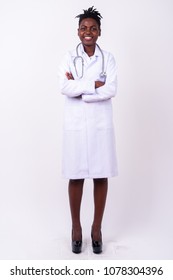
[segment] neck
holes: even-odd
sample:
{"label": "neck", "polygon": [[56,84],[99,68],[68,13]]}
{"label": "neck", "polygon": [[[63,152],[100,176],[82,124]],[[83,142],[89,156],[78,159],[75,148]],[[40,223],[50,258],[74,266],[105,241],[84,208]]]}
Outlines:
{"label": "neck", "polygon": [[87,53],[89,57],[93,55],[94,55],[96,45],[89,46],[83,45],[85,52]]}

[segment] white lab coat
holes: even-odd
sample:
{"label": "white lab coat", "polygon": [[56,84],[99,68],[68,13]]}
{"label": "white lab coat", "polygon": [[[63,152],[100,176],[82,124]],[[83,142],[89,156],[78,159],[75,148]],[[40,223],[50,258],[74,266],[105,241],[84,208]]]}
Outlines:
{"label": "white lab coat", "polygon": [[[93,178],[99,178],[112,177],[118,175],[117,166],[114,131],[112,107],[111,98],[116,95],[117,87],[116,64],[113,55],[103,50],[105,69],[107,76],[105,85],[99,88],[95,89],[95,81],[104,79],[99,77],[102,70],[102,56],[100,51],[97,46],[94,54],[91,58],[85,53],[82,44],[79,48],[79,54],[84,58],[84,71],[82,78],[78,77],[76,73],[73,61],[76,56],[76,50],[68,52],[63,60],[59,70],[59,77],[61,93],[65,95],[64,119],[63,130],[63,147],[62,172],[64,177],[70,179]],[[82,72],[81,62],[78,58],[76,67],[80,76]],[[75,80],[68,80],[65,75],[66,72],[71,72]]]}

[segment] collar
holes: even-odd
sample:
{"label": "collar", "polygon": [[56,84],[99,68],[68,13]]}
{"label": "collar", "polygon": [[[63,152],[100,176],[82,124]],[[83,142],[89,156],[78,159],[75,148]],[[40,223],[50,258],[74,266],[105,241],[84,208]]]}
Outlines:
{"label": "collar", "polygon": [[[100,50],[99,49],[96,43],[95,51],[93,55],[94,56],[96,57],[101,56]],[[82,44],[82,42],[79,47],[79,53],[84,54],[86,54],[86,51],[85,53],[84,48]]]}

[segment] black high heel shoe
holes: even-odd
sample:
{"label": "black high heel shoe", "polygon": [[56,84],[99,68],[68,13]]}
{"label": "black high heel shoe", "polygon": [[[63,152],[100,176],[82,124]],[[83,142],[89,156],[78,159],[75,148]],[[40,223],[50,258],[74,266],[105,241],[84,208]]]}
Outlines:
{"label": "black high heel shoe", "polygon": [[72,252],[77,254],[80,253],[81,253],[82,245],[82,241],[72,241]]}
{"label": "black high heel shoe", "polygon": [[102,253],[102,244],[103,246],[102,241],[102,235],[100,230],[100,232],[101,240],[99,241],[93,239],[93,236],[91,232],[92,243],[93,253],[98,254]]}
{"label": "black high heel shoe", "polygon": [[[81,253],[82,245],[82,239],[80,240],[73,240],[73,237],[72,239],[72,252],[77,254],[80,253]],[[73,235],[73,229],[72,231],[72,237]]]}

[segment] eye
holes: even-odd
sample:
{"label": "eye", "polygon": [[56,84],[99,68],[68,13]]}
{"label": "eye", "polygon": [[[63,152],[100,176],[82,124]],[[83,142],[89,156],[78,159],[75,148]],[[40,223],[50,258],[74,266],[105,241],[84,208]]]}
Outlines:
{"label": "eye", "polygon": [[97,31],[97,28],[95,27],[93,27],[92,26],[91,31],[95,31],[93,32]]}
{"label": "eye", "polygon": [[80,31],[85,31],[85,27],[80,27]]}

